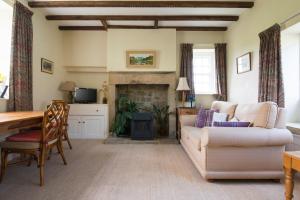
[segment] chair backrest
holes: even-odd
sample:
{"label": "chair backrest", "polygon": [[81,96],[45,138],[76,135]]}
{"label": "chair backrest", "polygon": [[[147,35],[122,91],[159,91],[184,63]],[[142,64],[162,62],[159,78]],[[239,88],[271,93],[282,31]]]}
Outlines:
{"label": "chair backrest", "polygon": [[64,110],[64,113],[63,126],[67,126],[68,122],[68,119],[70,107],[64,100],[52,100],[52,104],[56,105],[60,105],[63,106]]}
{"label": "chair backrest", "polygon": [[58,139],[60,136],[61,129],[63,122],[64,113],[64,109],[63,106],[54,104],[50,104],[47,109],[44,113],[43,124],[43,128],[41,140],[42,143],[46,143],[53,140]]}

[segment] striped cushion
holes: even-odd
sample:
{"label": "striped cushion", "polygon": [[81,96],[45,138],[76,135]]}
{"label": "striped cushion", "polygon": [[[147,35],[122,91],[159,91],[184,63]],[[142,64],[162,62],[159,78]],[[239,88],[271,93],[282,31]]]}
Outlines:
{"label": "striped cushion", "polygon": [[249,122],[214,122],[213,125],[215,127],[250,127],[251,125],[251,123]]}
{"label": "striped cushion", "polygon": [[213,115],[215,111],[216,112],[218,111],[212,110],[201,108],[200,108],[198,113],[197,116],[195,124],[195,127],[202,128],[206,126],[212,126]]}

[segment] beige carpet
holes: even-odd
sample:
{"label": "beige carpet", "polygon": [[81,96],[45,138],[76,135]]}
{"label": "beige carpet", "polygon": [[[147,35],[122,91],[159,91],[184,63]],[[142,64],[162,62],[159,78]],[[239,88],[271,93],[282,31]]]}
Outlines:
{"label": "beige carpet", "polygon": [[[71,151],[65,147],[65,151],[68,162],[68,166],[64,166],[58,155],[54,154],[51,160],[46,163],[46,173],[45,186],[41,188],[38,185],[38,170],[34,164],[30,167],[22,166],[11,166],[9,167],[3,182],[0,186],[0,200],[99,200],[171,200],[280,200],[284,199],[284,188],[282,184],[269,181],[219,181],[211,183],[203,180],[179,144],[103,144],[99,141],[93,141],[77,140],[73,142],[74,149]],[[300,199],[300,182],[297,180],[295,191],[296,199]]]}

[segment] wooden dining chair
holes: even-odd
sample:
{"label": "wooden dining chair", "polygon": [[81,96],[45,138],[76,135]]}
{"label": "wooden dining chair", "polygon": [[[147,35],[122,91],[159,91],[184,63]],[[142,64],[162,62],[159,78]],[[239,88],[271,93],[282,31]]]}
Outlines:
{"label": "wooden dining chair", "polygon": [[61,100],[52,100],[52,104],[55,104],[63,106],[64,110],[64,115],[62,128],[61,132],[62,130],[62,139],[63,141],[67,141],[69,148],[72,149],[72,146],[69,138],[68,131],[68,119],[70,107],[65,101]]}
{"label": "wooden dining chair", "polygon": [[2,181],[7,167],[7,158],[8,154],[13,153],[27,154],[35,158],[38,162],[38,166],[40,169],[40,186],[44,186],[44,172],[45,158],[50,149],[56,146],[60,154],[65,165],[67,164],[63,151],[62,145],[61,132],[63,121],[64,110],[63,106],[59,106],[54,104],[51,104],[44,113],[42,128],[41,130],[30,130],[23,132],[7,137],[5,141],[0,143],[1,151],[1,165],[0,182]]}

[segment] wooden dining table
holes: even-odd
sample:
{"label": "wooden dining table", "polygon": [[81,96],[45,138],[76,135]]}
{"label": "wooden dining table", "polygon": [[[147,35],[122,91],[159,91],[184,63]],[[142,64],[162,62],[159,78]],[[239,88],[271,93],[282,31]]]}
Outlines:
{"label": "wooden dining table", "polygon": [[3,134],[8,132],[15,131],[20,129],[34,126],[42,124],[44,113],[43,111],[29,111],[27,112],[8,112],[0,113],[0,134]]}

